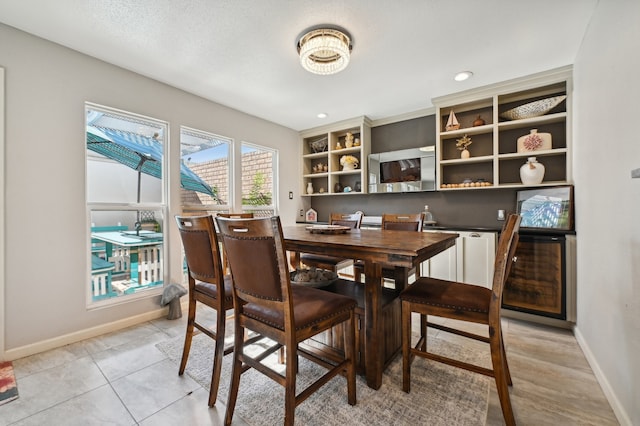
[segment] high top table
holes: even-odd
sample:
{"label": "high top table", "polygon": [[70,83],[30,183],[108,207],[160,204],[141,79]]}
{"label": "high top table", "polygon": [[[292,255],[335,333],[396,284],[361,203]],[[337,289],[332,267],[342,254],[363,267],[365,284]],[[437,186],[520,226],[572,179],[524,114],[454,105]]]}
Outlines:
{"label": "high top table", "polygon": [[[365,284],[360,284],[341,280],[332,287],[331,291],[336,291],[363,298],[358,302],[363,304],[364,329],[360,331],[364,352],[358,357],[359,370],[364,371],[368,385],[375,390],[381,386],[383,369],[401,348],[400,304],[397,295],[407,283],[407,276],[409,269],[454,245],[458,234],[450,233],[432,233],[360,229],[341,234],[324,234],[312,233],[302,225],[283,228],[286,249],[294,254],[294,263],[298,265],[300,252],[335,256],[342,258],[358,259],[364,262]],[[383,291],[382,265],[395,267],[397,287],[389,297],[389,291]],[[386,305],[394,307],[383,316],[383,300]]]}

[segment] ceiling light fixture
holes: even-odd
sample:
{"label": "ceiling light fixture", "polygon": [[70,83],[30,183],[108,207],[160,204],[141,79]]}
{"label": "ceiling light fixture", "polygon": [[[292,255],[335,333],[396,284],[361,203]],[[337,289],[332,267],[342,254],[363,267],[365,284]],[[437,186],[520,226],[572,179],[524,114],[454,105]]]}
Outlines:
{"label": "ceiling light fixture", "polygon": [[456,74],[454,78],[455,81],[462,81],[466,80],[472,76],[473,76],[473,72],[469,71],[464,71]]}
{"label": "ceiling light fixture", "polygon": [[300,37],[297,44],[297,48],[300,58],[300,62],[303,68],[312,73],[322,75],[329,75],[337,73],[345,69],[349,62],[352,48],[350,35],[344,30],[332,28],[319,28],[308,31]]}
{"label": "ceiling light fixture", "polygon": [[327,117],[329,115],[326,113],[318,113],[317,116],[317,118],[323,119]]}

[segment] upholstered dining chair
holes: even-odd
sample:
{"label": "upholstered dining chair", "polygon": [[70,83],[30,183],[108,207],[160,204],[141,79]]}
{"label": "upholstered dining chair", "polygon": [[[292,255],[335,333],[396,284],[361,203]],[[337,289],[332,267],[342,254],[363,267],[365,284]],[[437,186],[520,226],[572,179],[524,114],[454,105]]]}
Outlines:
{"label": "upholstered dining chair", "polygon": [[[215,340],[215,349],[212,376],[209,397],[209,406],[213,406],[216,400],[220,377],[223,356],[231,352],[233,347],[224,348],[226,311],[233,308],[233,303],[230,276],[225,276],[222,271],[218,240],[214,226],[213,218],[209,216],[176,216],[177,225],[182,241],[186,259],[189,289],[189,302],[187,324],[183,352],[178,374],[183,375],[187,363],[192,339],[195,328]],[[216,330],[214,331],[202,323],[196,321],[197,302],[216,310]]]}
{"label": "upholstered dining chair", "polygon": [[[403,390],[409,393],[410,387],[411,364],[415,356],[426,358],[471,371],[493,377],[495,381],[506,425],[514,425],[515,421],[510,399],[508,387],[512,385],[501,328],[501,310],[503,289],[509,273],[517,245],[520,216],[512,213],[508,218],[501,233],[495,261],[493,281],[491,289],[480,286],[425,277],[422,277],[400,293],[402,318]],[[427,351],[427,327],[432,327],[446,332],[489,343],[493,369],[483,367]],[[477,334],[447,325],[429,322],[428,315],[444,318],[486,325],[488,329],[488,336]],[[411,317],[414,312],[420,314],[420,337],[415,346],[411,346]]]}
{"label": "upholstered dining chair", "polygon": [[254,214],[251,212],[244,212],[240,213],[216,213],[216,216],[219,217],[229,218],[236,219],[240,219],[253,218]]}
{"label": "upholstered dining chair", "polygon": [[[421,232],[424,219],[424,212],[411,214],[382,214],[381,230],[389,230],[412,231]],[[356,262],[354,266],[355,280],[356,282],[360,282],[364,269],[364,264],[361,262]],[[384,278],[396,280],[395,272],[395,268],[386,268],[383,266],[382,271],[382,275]],[[407,271],[407,277],[403,277],[404,280],[417,272],[415,267]],[[397,283],[395,288],[398,288]]]}
{"label": "upholstered dining chair", "polygon": [[[284,424],[294,425],[295,407],[339,373],[347,377],[347,402],[353,406],[356,402],[355,371],[355,313],[356,301],[351,298],[314,288],[291,284],[280,220],[278,216],[267,218],[233,220],[217,217],[216,221],[227,253],[232,274],[232,291],[234,302],[234,329],[235,333],[232,376],[224,424],[231,424],[242,373],[252,367],[285,387],[285,409]],[[319,333],[343,323],[345,349],[343,358],[331,364],[298,346],[303,341]],[[328,369],[326,373],[301,392],[296,393],[296,381],[298,354]],[[245,352],[245,343],[241,337],[246,330],[252,330],[276,343],[254,358]],[[260,362],[269,354],[283,347],[285,354],[285,376]]]}
{"label": "upholstered dining chair", "polygon": [[[301,263],[308,267],[313,267],[332,271],[336,273],[341,270],[354,264],[354,259],[341,258],[332,256],[306,253],[300,253],[300,259]],[[362,221],[363,214],[359,212],[351,214],[335,213],[331,213],[330,218],[330,224],[344,226],[354,229],[359,229]]]}

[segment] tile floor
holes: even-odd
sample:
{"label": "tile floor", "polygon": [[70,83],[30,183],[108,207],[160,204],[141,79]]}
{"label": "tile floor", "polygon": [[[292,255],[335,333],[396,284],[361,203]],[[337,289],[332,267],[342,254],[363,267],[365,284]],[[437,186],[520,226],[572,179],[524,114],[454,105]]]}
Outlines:
{"label": "tile floor", "polygon": [[[180,320],[161,319],[14,361],[20,398],[0,407],[0,426],[59,425],[221,425],[224,417],[224,404],[218,402],[214,408],[207,408],[208,392],[186,374],[181,377],[177,376],[177,366],[166,358],[155,346],[160,341],[184,334],[186,319],[185,314]],[[571,331],[541,326],[511,319],[504,319],[505,338],[514,385],[511,395],[517,422],[521,425],[618,425],[617,421]],[[489,405],[486,425],[504,425],[495,387],[490,385]],[[213,319],[212,311],[202,309],[198,315]],[[247,425],[236,414],[233,425]]]}

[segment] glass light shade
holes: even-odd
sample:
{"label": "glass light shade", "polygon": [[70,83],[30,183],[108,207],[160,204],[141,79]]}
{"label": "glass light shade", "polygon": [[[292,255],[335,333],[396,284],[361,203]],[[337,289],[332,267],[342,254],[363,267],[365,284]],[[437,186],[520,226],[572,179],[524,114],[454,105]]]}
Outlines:
{"label": "glass light shade", "polygon": [[340,31],[332,29],[319,29],[310,31],[302,36],[298,44],[301,65],[308,71],[316,74],[327,75],[338,73],[347,67],[350,57],[350,40],[349,36]]}

